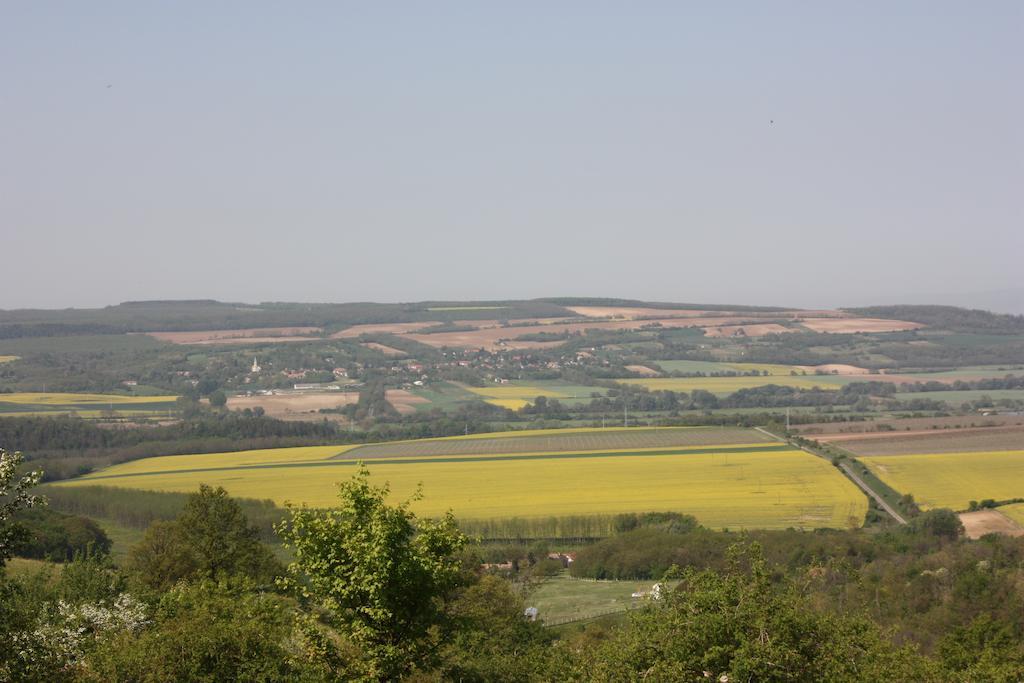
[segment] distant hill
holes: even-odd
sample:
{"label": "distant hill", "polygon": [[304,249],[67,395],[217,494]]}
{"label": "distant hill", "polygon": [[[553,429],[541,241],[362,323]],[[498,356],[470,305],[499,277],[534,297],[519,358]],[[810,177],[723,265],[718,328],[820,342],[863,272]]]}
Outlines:
{"label": "distant hill", "polygon": [[843,309],[860,316],[898,319],[921,323],[930,327],[954,331],[973,333],[979,332],[1013,334],[1024,333],[1024,316],[995,313],[985,310],[961,308],[953,306],[931,305],[892,305]]}

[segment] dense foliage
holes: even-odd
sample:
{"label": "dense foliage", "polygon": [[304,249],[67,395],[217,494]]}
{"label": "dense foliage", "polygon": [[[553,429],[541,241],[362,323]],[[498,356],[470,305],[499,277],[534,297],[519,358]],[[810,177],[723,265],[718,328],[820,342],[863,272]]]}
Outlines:
{"label": "dense foliage", "polygon": [[661,582],[657,595],[623,621],[550,630],[523,618],[524,601],[512,581],[480,569],[480,563],[525,553],[518,575],[539,581],[548,569],[548,545],[468,548],[452,517],[420,520],[406,506],[386,503],[386,489],[370,486],[363,472],[340,486],[337,509],[293,509],[280,530],[295,554],[285,582],[268,582],[279,571],[238,504],[219,490],[204,488],[189,496],[176,519],[154,523],[120,569],[100,552],[79,553],[60,568],[16,576],[0,574],[0,637],[12,646],[0,649],[0,680],[37,681],[291,680],[303,681],[380,680],[545,681],[549,680],[1010,681],[1024,676],[1024,620],[1017,607],[1024,594],[1024,539],[990,536],[976,542],[963,540],[957,516],[942,510],[922,514],[908,527],[882,532],[853,531],[725,533],[702,530],[691,517],[670,513],[620,515],[613,520],[615,536],[577,551],[574,574],[642,577]]}

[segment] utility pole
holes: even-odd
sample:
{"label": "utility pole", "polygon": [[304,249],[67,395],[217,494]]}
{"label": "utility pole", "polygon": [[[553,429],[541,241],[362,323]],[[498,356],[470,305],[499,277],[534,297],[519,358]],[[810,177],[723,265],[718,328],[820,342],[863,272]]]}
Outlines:
{"label": "utility pole", "polygon": [[790,410],[788,406],[786,409],[786,428],[787,434],[790,430]]}
{"label": "utility pole", "polygon": [[624,397],[624,427],[628,427],[628,402]]}

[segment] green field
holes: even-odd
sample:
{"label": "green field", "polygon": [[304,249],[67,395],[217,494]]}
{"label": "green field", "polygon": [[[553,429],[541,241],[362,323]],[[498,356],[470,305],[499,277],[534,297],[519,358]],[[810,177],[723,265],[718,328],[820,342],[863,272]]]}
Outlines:
{"label": "green field", "polygon": [[956,391],[908,392],[895,394],[896,399],[902,401],[908,401],[916,399],[926,399],[945,402],[954,406],[958,406],[967,402],[975,402],[987,397],[993,401],[1008,400],[1024,401],[1024,390],[978,390]]}
{"label": "green field", "polygon": [[549,624],[593,618],[605,614],[624,611],[643,605],[646,601],[642,598],[631,597],[634,592],[650,592],[654,581],[602,581],[575,579],[564,573],[557,576],[548,578],[530,592],[526,600],[527,604],[538,608],[538,618]]}
{"label": "green field", "polygon": [[885,483],[901,493],[911,493],[922,508],[948,507],[957,510],[966,510],[970,501],[988,499],[1003,500],[1024,497],[1024,450],[942,453],[883,456],[863,456],[858,460],[866,465]]}
{"label": "green field", "polygon": [[[776,442],[765,442],[759,432],[745,431],[747,443],[664,446],[663,431],[685,441],[717,431],[701,429],[575,430],[567,435],[594,444],[582,450],[558,449],[536,452],[537,442],[529,442],[538,432],[428,440],[358,448],[324,447],[154,458],[122,464],[55,486],[99,485],[169,491],[194,491],[200,483],[224,486],[232,495],[329,507],[335,500],[335,482],[351,477],[358,461],[366,459],[373,481],[390,482],[395,500],[409,498],[422,483],[424,499],[412,505],[419,513],[432,516],[452,509],[458,517],[469,520],[546,517],[671,510],[695,515],[704,525],[715,528],[845,527],[862,523],[867,506],[864,496],[826,461]],[[526,438],[524,450],[500,454],[493,443]],[[624,433],[633,443],[654,445],[621,447]],[[408,447],[432,449],[434,453],[410,451]]]}
{"label": "green field", "polygon": [[137,416],[158,412],[165,412],[176,408],[177,396],[148,396],[113,394],[72,393],[15,392],[17,393],[0,393],[0,414],[11,416],[20,416],[61,414],[74,412],[84,417],[98,417],[106,411],[112,411],[118,414]]}
{"label": "green field", "polygon": [[533,381],[516,381],[505,384],[496,384],[477,387],[462,385],[465,390],[479,397],[483,397],[486,402],[513,410],[529,405],[536,397],[543,396],[571,404],[577,402],[591,400],[593,393],[604,395],[607,391],[601,388],[567,383],[555,380],[535,380]]}

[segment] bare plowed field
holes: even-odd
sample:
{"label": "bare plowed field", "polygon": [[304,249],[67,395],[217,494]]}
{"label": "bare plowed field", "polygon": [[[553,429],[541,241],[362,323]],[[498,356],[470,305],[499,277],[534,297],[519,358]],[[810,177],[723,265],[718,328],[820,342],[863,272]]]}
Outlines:
{"label": "bare plowed field", "polygon": [[[584,333],[588,330],[629,330],[638,329],[645,325],[657,323],[663,328],[675,328],[717,326],[741,321],[735,318],[663,318],[655,320],[623,320],[552,324],[540,326],[514,326],[479,329],[459,332],[445,332],[430,334],[409,333],[408,337],[418,342],[436,347],[481,348],[541,348],[557,345],[562,342],[514,341],[517,337],[543,332],[554,333]],[[503,344],[499,344],[499,340],[510,340]]]}
{"label": "bare plowed field", "polygon": [[657,377],[660,373],[653,369],[643,365],[626,365],[626,369],[646,377]]}
{"label": "bare plowed field", "polygon": [[365,334],[379,334],[383,333],[392,334],[403,334],[417,330],[438,325],[438,322],[411,322],[405,323],[362,324],[353,326],[332,334],[330,338],[353,338]]}
{"label": "bare plowed field", "polygon": [[764,324],[732,325],[704,328],[705,335],[709,337],[723,337],[746,336],[748,337],[795,332],[795,329],[787,328],[779,324],[773,323],[762,323]]}
{"label": "bare plowed field", "polygon": [[821,333],[864,333],[902,331],[923,328],[923,324],[905,321],[869,318],[845,318],[833,319],[805,318],[800,321],[802,325],[813,331]]}
{"label": "bare plowed field", "polygon": [[374,342],[367,342],[362,344],[362,346],[379,351],[389,356],[402,356],[407,355],[404,351],[388,346]]}
{"label": "bare plowed field", "polygon": [[568,309],[584,317],[607,318],[623,318],[630,319],[676,317],[701,317],[709,312],[704,310],[676,309],[664,309],[641,307],[580,306],[568,307]]}
{"label": "bare plowed field", "polygon": [[898,419],[888,419],[852,422],[817,423],[792,426],[794,431],[815,438],[827,439],[839,435],[867,433],[883,433],[893,437],[905,432],[917,432],[936,429],[954,429],[1009,426],[1024,426],[1024,416],[945,416]]}
{"label": "bare plowed field", "polygon": [[1019,536],[1024,535],[1024,530],[1013,521],[997,510],[982,510],[973,512],[960,513],[959,517],[965,529],[966,536],[971,539],[977,539],[989,533],[997,533],[1012,536]]}
{"label": "bare plowed field", "polygon": [[297,393],[274,395],[240,396],[229,397],[227,401],[227,407],[232,410],[242,410],[249,408],[262,407],[268,416],[275,417],[286,417],[304,413],[315,413],[321,409],[335,409],[358,401],[358,393],[337,391],[320,393]]}
{"label": "bare plowed field", "polygon": [[922,453],[952,453],[976,451],[982,452],[1024,449],[1024,428],[1017,426],[1002,427],[931,430],[924,430],[915,432],[873,433],[856,435],[848,434],[826,436],[818,435],[813,437],[821,441],[829,442],[858,455],[891,455],[895,456]]}
{"label": "bare plowed field", "polygon": [[430,403],[429,399],[413,394],[408,391],[400,389],[394,389],[385,391],[386,400],[400,413],[405,414],[415,413],[417,405]]}
{"label": "bare plowed field", "polygon": [[635,429],[616,431],[548,433],[535,435],[424,440],[362,446],[346,453],[346,457],[371,459],[384,457],[499,454],[563,451],[609,450],[639,448],[678,447],[713,445],[756,444],[773,441],[760,432],[748,429],[692,428],[665,428],[661,429]]}

